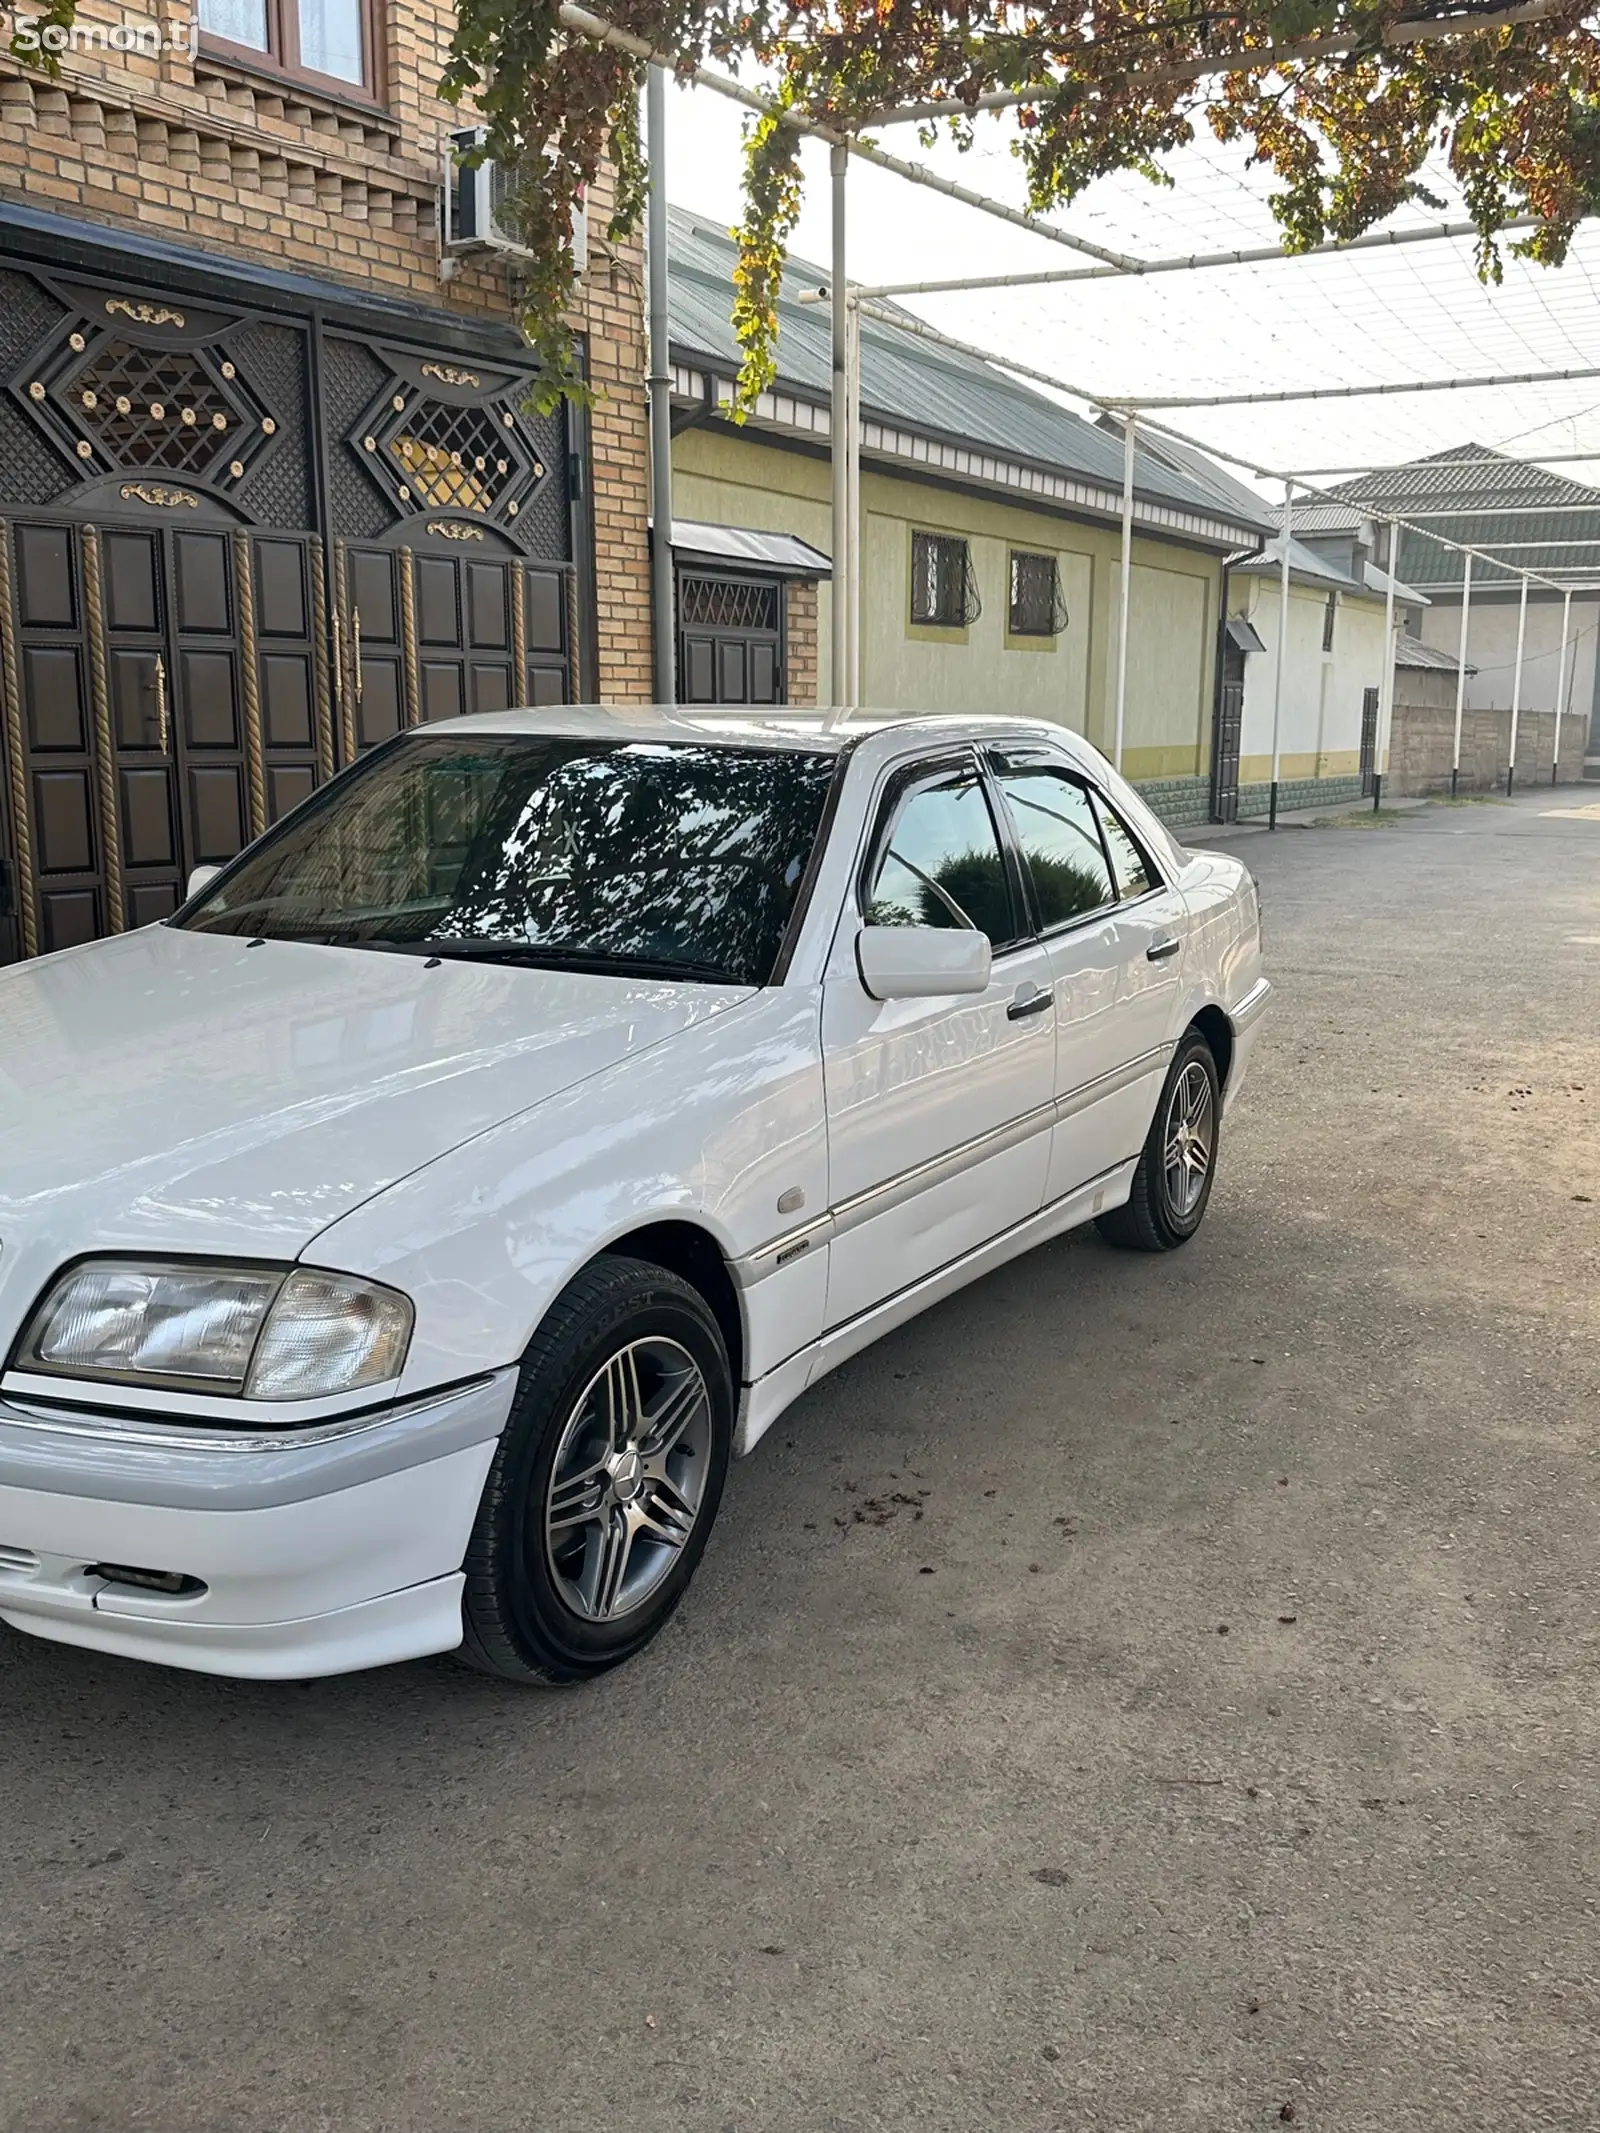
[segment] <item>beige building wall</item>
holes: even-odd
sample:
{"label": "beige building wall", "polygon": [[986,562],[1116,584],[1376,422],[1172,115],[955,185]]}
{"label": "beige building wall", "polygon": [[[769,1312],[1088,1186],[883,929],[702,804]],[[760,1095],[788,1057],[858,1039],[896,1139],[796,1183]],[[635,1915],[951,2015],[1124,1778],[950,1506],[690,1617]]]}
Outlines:
{"label": "beige building wall", "polygon": [[[1291,584],[1289,628],[1279,723],[1280,777],[1282,781],[1355,775],[1358,771],[1364,690],[1380,685],[1384,659],[1384,600],[1338,592],[1332,651],[1322,651],[1328,587]],[[1279,580],[1252,573],[1234,576],[1228,610],[1251,621],[1266,649],[1246,656],[1240,779],[1244,785],[1271,779],[1274,700],[1280,605]]]}
{"label": "beige building wall", "polygon": [[[1113,744],[1120,532],[940,484],[917,481],[868,466],[863,469],[862,698],[864,708],[903,712],[997,712],[1047,719],[1083,734],[1109,753]],[[1221,559],[1177,542],[1139,537],[1134,550],[1124,769],[1134,779],[1199,775],[1209,768],[1213,664]],[[673,445],[677,516],[797,535],[826,553],[832,548],[829,476],[827,459],[709,425],[682,432]],[[967,629],[929,629],[910,622],[911,535],[917,529],[963,535],[969,542],[984,611]],[[1015,638],[1008,633],[1009,553],[1014,548],[1055,554],[1069,615],[1068,627],[1055,639]],[[833,588],[819,588],[822,693],[825,697]]]}

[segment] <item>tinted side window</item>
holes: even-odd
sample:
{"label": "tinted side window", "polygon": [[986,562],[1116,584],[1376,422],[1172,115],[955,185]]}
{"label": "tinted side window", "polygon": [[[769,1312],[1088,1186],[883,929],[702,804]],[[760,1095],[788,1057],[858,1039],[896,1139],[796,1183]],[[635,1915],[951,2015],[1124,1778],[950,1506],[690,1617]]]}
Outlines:
{"label": "tinted side window", "polygon": [[976,770],[963,768],[914,791],[900,805],[888,843],[879,858],[867,903],[866,922],[875,925],[921,925],[945,928],[972,927],[986,934],[996,947],[1010,942],[1015,932],[1004,863],[993,820]]}
{"label": "tinted side window", "polygon": [[1034,887],[1041,927],[1048,929],[1111,905],[1117,900],[1088,791],[1069,778],[1046,769],[1000,770],[999,780]]}
{"label": "tinted side window", "polygon": [[1145,856],[1120,818],[1100,794],[1096,794],[1095,799],[1105,840],[1113,862],[1120,898],[1128,900],[1145,894],[1157,884]]}

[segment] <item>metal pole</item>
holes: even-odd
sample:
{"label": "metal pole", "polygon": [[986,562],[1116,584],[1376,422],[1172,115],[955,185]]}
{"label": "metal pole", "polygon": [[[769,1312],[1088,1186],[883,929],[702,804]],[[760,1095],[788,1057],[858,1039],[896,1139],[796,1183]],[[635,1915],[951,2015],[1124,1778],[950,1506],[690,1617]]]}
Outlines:
{"label": "metal pole", "polygon": [[1136,417],[1129,413],[1124,422],[1120,568],[1120,606],[1118,630],[1113,762],[1119,773],[1123,767],[1131,594],[1133,510],[1133,490],[1137,424]]}
{"label": "metal pole", "polygon": [[849,300],[845,291],[845,174],[849,169],[849,150],[842,141],[834,141],[827,157],[834,195],[834,269],[828,292],[832,314],[832,401],[828,415],[828,448],[834,479],[834,576],[828,635],[828,688],[835,711],[849,705],[849,445],[845,436],[849,422],[849,371],[844,343],[849,327]]}
{"label": "metal pole", "polygon": [[1513,791],[1524,650],[1528,587],[1528,574],[1522,573],[1512,698],[1506,791],[1509,798]]}
{"label": "metal pole", "polygon": [[654,683],[656,701],[664,706],[676,702],[676,642],[672,502],[671,385],[666,158],[666,72],[654,64],[647,69],[648,202],[647,206],[650,480],[653,529],[652,564]]}
{"label": "metal pole", "polygon": [[1561,654],[1558,669],[1558,682],[1554,711],[1552,757],[1552,786],[1559,782],[1559,752],[1563,711],[1567,689],[1567,660],[1570,626],[1571,588],[1564,592]]}
{"label": "metal pole", "polygon": [[1379,741],[1374,782],[1374,812],[1380,810],[1383,776],[1387,769],[1392,723],[1395,676],[1395,649],[1394,626],[1395,591],[1398,557],[1398,524],[1394,519],[1389,520],[1386,576],[1384,662],[1380,674],[1380,700]]}
{"label": "metal pole", "polygon": [[1458,679],[1456,697],[1452,766],[1451,796],[1457,796],[1459,774],[1465,688],[1466,684],[1468,635],[1472,577],[1472,556],[1468,552],[1464,564],[1462,608],[1458,652]]}
{"label": "metal pole", "polygon": [[860,306],[851,295],[847,301],[847,408],[846,433],[847,501],[847,567],[846,605],[848,704],[854,710],[861,703],[861,657],[860,634],[861,608],[860,413]]}
{"label": "metal pole", "polygon": [[1293,482],[1285,480],[1283,538],[1280,572],[1280,593],[1274,681],[1271,770],[1269,793],[1269,828],[1275,831],[1277,820],[1280,764],[1281,717],[1290,608],[1290,558],[1292,531]]}

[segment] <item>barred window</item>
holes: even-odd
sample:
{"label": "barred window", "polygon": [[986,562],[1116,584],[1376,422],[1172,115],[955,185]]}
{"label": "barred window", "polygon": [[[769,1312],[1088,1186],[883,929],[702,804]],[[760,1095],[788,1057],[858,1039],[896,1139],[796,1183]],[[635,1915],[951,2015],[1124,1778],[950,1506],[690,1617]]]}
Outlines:
{"label": "barred window", "polygon": [[911,622],[915,625],[966,627],[976,620],[982,611],[967,540],[960,537],[917,531],[912,534]]}
{"label": "barred window", "polygon": [[1054,555],[1013,550],[1010,557],[1010,587],[1009,632],[1016,636],[1055,636],[1067,627],[1068,615],[1061,587],[1058,561]]}

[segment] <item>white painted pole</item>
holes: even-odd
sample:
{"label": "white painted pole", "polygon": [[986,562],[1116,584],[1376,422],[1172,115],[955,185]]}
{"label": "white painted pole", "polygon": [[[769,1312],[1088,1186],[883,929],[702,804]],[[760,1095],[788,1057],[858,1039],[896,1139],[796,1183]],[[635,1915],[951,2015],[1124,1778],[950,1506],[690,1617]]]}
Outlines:
{"label": "white painted pole", "polygon": [[831,394],[830,427],[832,551],[830,638],[830,702],[835,709],[845,709],[849,702],[848,610],[850,559],[849,537],[847,312],[846,255],[846,183],[849,152],[841,141],[830,150],[832,226],[831,299]]}
{"label": "white painted pole", "polygon": [[1522,575],[1512,697],[1506,792],[1509,797],[1513,791],[1524,652],[1528,589],[1528,576],[1525,571]]}
{"label": "white painted pole", "polygon": [[1276,829],[1280,760],[1281,720],[1288,632],[1290,620],[1290,556],[1292,532],[1293,482],[1285,480],[1283,537],[1280,571],[1280,589],[1273,700],[1271,778],[1269,790],[1269,829]]}
{"label": "white painted pole", "polygon": [[854,710],[861,705],[861,646],[860,641],[862,562],[860,490],[860,306],[851,296],[847,303],[847,407],[846,430],[847,504],[847,579],[846,602],[848,705]]}
{"label": "white painted pole", "polygon": [[1451,793],[1455,797],[1458,787],[1467,667],[1467,653],[1472,577],[1472,556],[1469,551],[1464,560],[1463,592],[1458,651],[1458,676],[1455,711]]}
{"label": "white painted pole", "polygon": [[1391,741],[1395,678],[1395,623],[1394,619],[1399,530],[1397,522],[1391,518],[1389,525],[1386,574],[1384,660],[1380,675],[1379,740],[1374,785],[1374,811],[1380,809],[1383,777],[1387,769]]}
{"label": "white painted pole", "polygon": [[1120,571],[1120,605],[1118,635],[1113,761],[1119,773],[1123,767],[1130,618],[1133,515],[1133,490],[1137,424],[1136,417],[1130,413],[1124,420]]}
{"label": "white painted pole", "polygon": [[1558,669],[1558,682],[1554,710],[1552,754],[1552,786],[1559,781],[1559,756],[1562,719],[1568,684],[1567,679],[1568,651],[1572,592],[1570,588],[1564,592],[1561,653]]}

